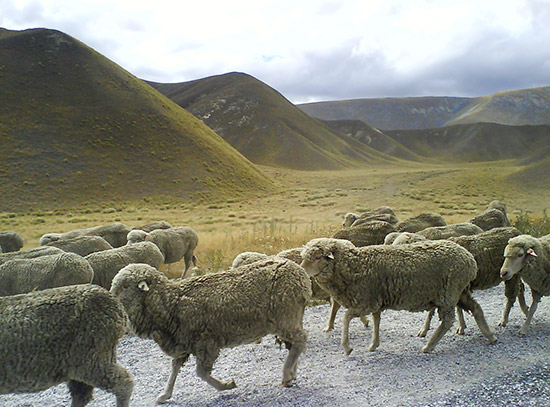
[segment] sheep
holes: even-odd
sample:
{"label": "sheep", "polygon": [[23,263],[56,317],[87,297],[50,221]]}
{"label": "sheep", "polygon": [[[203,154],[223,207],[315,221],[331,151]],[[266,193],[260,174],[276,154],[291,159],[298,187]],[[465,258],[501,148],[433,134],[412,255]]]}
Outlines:
{"label": "sheep", "polygon": [[78,229],[63,233],[51,233],[45,234],[40,238],[39,243],[41,245],[45,245],[49,243],[63,239],[69,239],[81,236],[102,236],[113,248],[124,246],[127,242],[127,235],[130,231],[129,227],[119,222],[111,224],[82,229]]}
{"label": "sheep", "polygon": [[[503,263],[503,254],[509,239],[521,234],[515,227],[508,227],[506,228],[497,228],[474,235],[448,238],[463,247],[473,255],[477,265],[477,274],[475,279],[471,283],[470,290],[482,290],[497,286],[502,282],[500,275],[501,267]],[[525,302],[523,286],[518,275],[505,282],[505,295],[507,300],[499,326],[506,326],[508,321],[510,311],[517,297],[523,313],[527,314],[527,306]],[[457,334],[464,334],[466,326],[461,308],[457,308],[459,326],[457,330]],[[429,328],[430,322],[433,312],[429,313],[423,328],[419,331],[418,336],[425,336]]]}
{"label": "sheep", "polygon": [[149,233],[137,230],[131,231],[127,237],[129,243],[144,241],[150,241],[157,245],[164,257],[164,263],[167,264],[178,262],[183,258],[185,263],[185,268],[180,277],[184,278],[192,263],[196,267],[196,258],[193,253],[198,243],[199,239],[196,231],[189,227],[175,227],[168,229],[157,229]]}
{"label": "sheep", "polygon": [[310,276],[314,276],[317,281],[334,299],[347,308],[345,316],[341,345],[347,355],[352,351],[349,342],[349,325],[352,318],[372,312],[374,324],[372,341],[368,351],[374,351],[379,345],[379,329],[381,312],[386,309],[403,310],[418,312],[431,309],[435,306],[438,310],[441,324],[424,347],[423,352],[430,352],[454,323],[456,305],[472,311],[481,331],[491,343],[495,343],[496,339],[487,324],[481,308],[472,297],[467,287],[476,275],[476,264],[474,258],[468,251],[457,244],[446,240],[421,242],[405,245],[379,245],[357,248],[347,241],[339,239],[317,238],[307,243],[304,249],[302,266]]}
{"label": "sheep", "polygon": [[263,260],[269,257],[267,254],[256,252],[250,251],[246,251],[248,252],[243,252],[237,255],[232,262],[231,269],[236,269],[241,266],[250,264],[255,262],[259,260]]}
{"label": "sheep", "polygon": [[486,210],[469,220],[469,222],[478,226],[485,231],[489,230],[493,228],[502,227],[510,227],[511,224],[507,216],[507,212],[506,205],[502,202],[498,200],[492,200],[489,204]]}
{"label": "sheep", "polygon": [[391,232],[384,240],[384,245],[394,244],[392,245],[408,244],[417,242],[427,240],[425,237],[417,233],[405,232]]}
{"label": "sheep", "polygon": [[132,228],[132,230],[142,230],[149,233],[150,232],[157,229],[167,229],[172,228],[171,224],[165,221],[156,221],[144,225]]}
{"label": "sheep", "polygon": [[291,386],[296,378],[298,357],[306,348],[307,335],[303,328],[302,323],[305,307],[311,296],[310,280],[302,268],[293,262],[283,258],[270,258],[232,270],[185,279],[171,280],[148,265],[132,264],[121,270],[113,280],[111,292],[120,299],[127,312],[134,332],[141,337],[153,339],[167,355],[172,357],[172,373],[163,392],[157,399],[157,403],[162,403],[171,398],[177,373],[192,353],[196,357],[197,375],[219,391],[236,387],[234,380],[223,382],[211,376],[212,367],[222,348],[231,347],[253,342],[268,334],[276,334],[287,346],[289,353],[284,364],[282,382],[283,386]]}
{"label": "sheep", "polygon": [[438,226],[446,226],[447,224],[443,217],[436,213],[422,213],[418,215],[407,219],[398,223],[396,226],[397,231],[404,232],[409,232],[414,233],[429,227]]}
{"label": "sheep", "polygon": [[436,226],[427,228],[417,232],[416,233],[430,240],[434,240],[447,239],[453,237],[475,235],[483,232],[483,229],[476,225],[469,222],[464,222],[462,223],[452,224],[444,226]]}
{"label": "sheep", "polygon": [[164,257],[156,245],[151,242],[139,242],[134,244],[93,253],[84,257],[90,264],[94,272],[93,283],[109,289],[113,278],[119,270],[131,263],[144,263],[158,269],[163,262]]}
{"label": "sheep", "polygon": [[64,253],[64,251],[58,248],[48,246],[44,247],[39,247],[20,251],[0,254],[0,265],[8,261],[15,259],[21,259],[25,258],[27,259],[39,257]]}
{"label": "sheep", "polygon": [[19,251],[24,245],[24,239],[17,232],[11,231],[7,231],[5,232],[0,232],[0,253],[6,253]]}
{"label": "sheep", "polygon": [[341,229],[332,235],[332,238],[350,240],[355,246],[359,247],[377,244],[382,244],[387,234],[395,231],[395,228],[390,223],[383,221],[370,221],[370,222],[356,226]]}
{"label": "sheep", "polygon": [[397,218],[393,209],[387,206],[381,206],[371,210],[363,213],[359,215],[352,213],[347,213],[344,217],[342,224],[344,228],[352,226],[357,226],[361,224],[366,223],[372,220],[378,220],[385,221],[394,225],[398,223]]}
{"label": "sheep", "polygon": [[116,362],[116,345],[128,328],[128,319],[122,305],[108,291],[96,286],[87,284],[55,288],[24,294],[0,298],[0,394],[38,392],[67,381],[72,400],[72,406],[84,406],[92,400],[94,386],[116,395],[118,407],[128,407],[134,384],[132,376],[126,369]]}
{"label": "sheep", "polygon": [[63,252],[62,254],[43,256],[27,259],[23,258],[10,260],[0,266],[0,296],[12,295],[26,293],[37,290],[62,286],[91,283],[94,276],[92,268],[88,262],[82,257],[76,254]]}
{"label": "sheep", "polygon": [[527,334],[534,314],[542,297],[550,295],[550,234],[537,238],[529,235],[523,234],[510,239],[504,251],[504,262],[501,268],[500,274],[503,280],[507,281],[512,279],[515,275],[519,275],[524,282],[531,288],[532,298],[532,302],[525,321],[520,331],[522,335]]}
{"label": "sheep", "polygon": [[72,252],[84,257],[91,253],[114,248],[105,239],[99,236],[81,236],[76,238],[58,240],[48,243],[44,246],[50,246],[59,248],[66,252]]}

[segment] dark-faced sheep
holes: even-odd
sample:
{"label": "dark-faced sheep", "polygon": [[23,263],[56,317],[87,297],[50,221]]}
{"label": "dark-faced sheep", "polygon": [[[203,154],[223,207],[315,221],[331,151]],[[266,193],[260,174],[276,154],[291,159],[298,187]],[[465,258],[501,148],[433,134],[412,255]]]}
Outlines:
{"label": "dark-faced sheep", "polygon": [[380,245],[357,248],[345,240],[321,238],[313,240],[307,243],[302,254],[304,258],[302,265],[310,276],[314,276],[319,284],[347,309],[344,319],[342,345],[347,355],[352,349],[349,344],[349,324],[352,318],[371,313],[373,317],[373,335],[369,351],[374,351],[379,345],[379,330],[381,311],[388,309],[418,312],[431,309],[435,306],[442,322],[423,349],[424,352],[431,351],[454,322],[456,304],[472,311],[480,329],[492,344],[497,341],[488,327],[481,308],[471,296],[468,287],[476,274],[476,264],[472,255],[466,250],[455,243],[444,240],[420,242],[408,245]]}
{"label": "dark-faced sheep", "polygon": [[93,388],[97,387],[116,395],[118,407],[128,407],[133,388],[133,380],[131,374],[116,362],[116,345],[128,328],[128,320],[122,305],[107,291],[102,288],[88,284],[57,288],[0,298],[0,394],[38,392],[64,382],[68,383],[73,407],[84,407],[93,397]]}
{"label": "dark-faced sheep", "polygon": [[233,380],[223,382],[211,376],[212,367],[221,349],[254,342],[269,334],[274,334],[288,346],[290,352],[284,364],[282,382],[284,386],[291,386],[296,378],[298,357],[306,348],[306,333],[303,329],[302,322],[305,307],[311,296],[310,279],[301,267],[289,260],[278,258],[269,258],[234,270],[185,279],[170,280],[150,266],[139,264],[129,265],[119,272],[113,281],[111,292],[121,300],[128,314],[133,330],[141,337],[153,339],[167,355],[172,357],[172,373],[163,392],[156,401],[160,404],[171,398],[176,378],[181,367],[192,354],[196,357],[198,376],[220,391],[237,387]]}

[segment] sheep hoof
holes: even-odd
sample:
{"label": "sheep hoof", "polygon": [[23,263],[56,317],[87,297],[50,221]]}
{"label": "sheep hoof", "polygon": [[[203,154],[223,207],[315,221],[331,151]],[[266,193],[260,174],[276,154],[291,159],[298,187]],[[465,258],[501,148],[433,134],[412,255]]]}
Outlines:
{"label": "sheep hoof", "polygon": [[170,395],[163,394],[159,396],[156,401],[156,404],[162,404],[167,402],[171,397]]}
{"label": "sheep hoof", "polygon": [[424,346],[426,347],[422,348],[422,352],[424,353],[428,353],[432,351],[433,349],[432,347]]}
{"label": "sheep hoof", "polygon": [[227,390],[232,389],[237,387],[237,386],[234,380],[231,380],[231,381],[223,383],[222,384],[221,390]]}
{"label": "sheep hoof", "polygon": [[294,384],[296,379],[292,378],[291,379],[285,380],[282,381],[282,386],[285,387],[292,387]]}
{"label": "sheep hoof", "polygon": [[344,349],[345,353],[345,355],[348,355],[346,356],[350,355],[353,350],[353,348],[346,348],[348,349]]}
{"label": "sheep hoof", "polygon": [[502,320],[502,322],[501,320],[498,324],[498,326],[502,327],[506,327],[507,325],[507,321]]}
{"label": "sheep hoof", "polygon": [[418,332],[417,336],[420,337],[425,337],[427,333],[426,331],[422,330]]}
{"label": "sheep hoof", "polygon": [[329,332],[333,331],[334,328],[332,327],[327,327],[322,331],[326,333]]}
{"label": "sheep hoof", "polygon": [[458,327],[456,333],[459,335],[464,335],[465,333],[465,332],[464,328]]}
{"label": "sheep hoof", "polygon": [[493,336],[494,337],[489,338],[489,344],[491,344],[492,345],[497,343],[497,339]]}

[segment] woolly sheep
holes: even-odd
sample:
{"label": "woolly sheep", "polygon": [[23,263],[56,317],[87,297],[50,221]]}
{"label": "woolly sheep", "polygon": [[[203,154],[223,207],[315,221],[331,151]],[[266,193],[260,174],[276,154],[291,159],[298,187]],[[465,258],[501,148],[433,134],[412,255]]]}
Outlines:
{"label": "woolly sheep", "polygon": [[56,247],[61,249],[66,252],[72,252],[84,257],[91,253],[114,248],[105,239],[99,236],[81,236],[75,238],[58,240],[48,243],[46,246]]}
{"label": "woolly sheep", "polygon": [[441,323],[423,349],[423,353],[431,351],[454,322],[456,305],[472,311],[480,329],[492,344],[497,341],[487,325],[482,309],[473,298],[467,288],[476,275],[476,264],[472,255],[466,250],[455,243],[444,240],[419,242],[408,245],[380,245],[357,248],[345,240],[325,238],[319,238],[307,243],[302,254],[304,258],[302,265],[308,274],[315,277],[317,281],[334,299],[347,308],[342,337],[342,345],[347,355],[352,351],[349,342],[349,324],[352,318],[362,315],[372,313],[374,324],[373,336],[369,351],[374,351],[379,345],[379,329],[381,312],[386,309],[403,310],[418,312],[431,309],[435,306],[438,310]]}
{"label": "woolly sheep", "polygon": [[268,255],[263,253],[251,251],[246,251],[248,252],[243,252],[237,255],[232,262],[231,269],[236,269],[241,266],[250,264],[260,260],[263,260],[269,257]]}
{"label": "woolly sheep", "polygon": [[91,283],[93,278],[93,270],[89,263],[82,257],[75,253],[63,253],[55,255],[42,256],[28,259],[23,258],[10,260],[0,266],[0,296],[12,295],[26,293],[36,290],[78,284]]}
{"label": "woolly sheep", "polygon": [[382,221],[372,221],[367,223],[342,229],[333,234],[332,238],[348,240],[358,247],[366,246],[369,245],[382,244],[387,234],[395,231],[395,228],[390,223]]}
{"label": "woolly sheep", "polygon": [[452,224],[444,226],[436,226],[427,228],[417,232],[416,233],[430,240],[434,240],[447,239],[451,237],[466,236],[479,234],[484,231],[480,227],[469,222],[464,222],[462,223]]}
{"label": "woolly sheep", "polygon": [[107,291],[99,287],[88,284],[56,288],[19,295],[0,298],[0,372],[0,394],[38,392],[67,381],[72,400],[72,406],[85,406],[93,397],[93,388],[97,387],[116,395],[118,407],[128,407],[133,388],[133,379],[130,373],[116,361],[116,345],[128,328],[128,320],[122,305]]}
{"label": "woolly sheep", "polygon": [[192,353],[196,359],[198,376],[220,391],[237,387],[234,381],[223,382],[211,376],[212,367],[221,349],[253,342],[268,334],[274,334],[287,345],[289,352],[283,368],[282,385],[291,386],[296,378],[297,363],[300,354],[305,350],[307,335],[302,326],[302,321],[305,307],[311,296],[310,280],[302,268],[291,261],[279,258],[270,258],[234,270],[185,279],[171,280],[151,267],[143,264],[132,264],[120,271],[114,278],[111,292],[121,300],[127,312],[133,329],[137,335],[154,340],[166,354],[172,357],[172,373],[163,392],[156,400],[159,404],[171,398],[177,374]]}
{"label": "woolly sheep", "polygon": [[164,257],[164,263],[168,264],[178,262],[183,258],[186,265],[181,277],[184,278],[192,263],[196,266],[196,258],[193,253],[198,243],[199,239],[196,231],[189,227],[176,227],[168,229],[160,229],[154,230],[149,233],[135,230],[130,232],[127,237],[130,243],[142,241],[150,241],[157,245]]}
{"label": "woolly sheep", "polygon": [[[505,228],[497,228],[475,235],[455,237],[448,239],[454,242],[465,248],[473,255],[477,265],[477,274],[470,286],[470,290],[484,290],[499,285],[502,281],[500,274],[501,267],[503,263],[503,254],[509,239],[519,235],[520,233],[516,228],[510,227]],[[518,275],[505,282],[505,295],[507,299],[506,305],[499,326],[506,326],[508,321],[510,311],[517,297],[523,313],[527,314],[527,308],[523,292],[523,285]],[[457,309],[459,324],[457,331],[458,334],[464,334],[466,326],[463,314],[461,309]],[[425,336],[429,327],[431,317],[433,312],[428,315],[424,326],[418,334],[420,336]]]}
{"label": "woolly sheep", "polygon": [[498,200],[494,200],[490,202],[486,210],[471,219],[470,218],[470,222],[478,226],[485,231],[489,230],[493,228],[502,227],[507,227],[512,226],[507,216],[507,212],[506,205],[502,202]]}
{"label": "woolly sheep", "polygon": [[63,233],[51,233],[45,234],[40,238],[39,243],[41,245],[45,245],[49,243],[63,239],[69,239],[81,236],[102,236],[113,248],[124,246],[127,242],[127,235],[130,231],[129,227],[119,222],[111,224],[82,229],[78,229]]}
{"label": "woolly sheep", "polygon": [[27,259],[51,255],[64,253],[64,251],[58,248],[52,247],[39,247],[20,251],[0,254],[0,265],[8,261],[16,259],[21,259],[25,258]]}
{"label": "woolly sheep", "polygon": [[512,279],[515,275],[519,275],[524,282],[531,288],[532,298],[532,302],[525,321],[520,331],[523,335],[527,334],[531,321],[540,301],[542,297],[550,295],[550,235],[546,235],[539,238],[524,234],[510,239],[504,251],[504,262],[501,269],[501,278],[506,281]]}
{"label": "woolly sheep", "polygon": [[429,227],[438,226],[446,226],[447,224],[443,217],[436,213],[423,213],[407,219],[398,223],[396,227],[397,231],[404,232],[409,232],[414,233]]}
{"label": "woolly sheep", "polygon": [[343,227],[357,226],[363,223],[366,223],[372,220],[378,220],[385,221],[394,225],[398,223],[397,218],[393,209],[387,206],[381,206],[371,210],[363,213],[359,215],[352,213],[347,213],[344,217],[342,224]]}
{"label": "woolly sheep", "polygon": [[19,251],[24,245],[24,240],[17,232],[11,231],[7,231],[5,232],[0,232],[0,253],[6,253]]}
{"label": "woolly sheep", "polygon": [[156,221],[141,226],[135,227],[131,230],[142,230],[148,233],[154,230],[159,229],[167,229],[172,228],[171,224],[165,221]]}
{"label": "woolly sheep", "polygon": [[387,236],[384,240],[384,245],[394,244],[392,245],[408,244],[417,242],[427,240],[425,237],[417,233],[405,232],[393,232]]}
{"label": "woolly sheep", "polygon": [[158,269],[163,262],[163,255],[155,244],[150,242],[141,242],[134,244],[93,253],[85,257],[91,266],[94,272],[93,283],[109,289],[113,278],[122,268],[132,263],[144,263]]}

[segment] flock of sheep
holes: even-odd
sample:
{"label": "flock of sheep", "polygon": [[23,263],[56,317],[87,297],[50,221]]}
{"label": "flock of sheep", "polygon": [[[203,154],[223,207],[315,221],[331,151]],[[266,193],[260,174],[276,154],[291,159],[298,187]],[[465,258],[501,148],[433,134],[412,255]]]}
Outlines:
{"label": "flock of sheep", "polygon": [[[541,297],[550,294],[550,235],[538,238],[522,234],[510,225],[504,203],[494,200],[484,212],[464,223],[448,225],[439,214],[425,213],[400,222],[391,208],[385,206],[360,214],[346,214],[342,228],[332,236],[313,239],[302,247],[289,249],[274,255],[246,251],[238,255],[229,270],[197,277],[184,278],[196,259],[193,253],[199,241],[196,232],[188,227],[174,227],[163,221],[131,229],[121,223],[41,236],[39,248],[21,251],[23,239],[14,232],[0,233],[0,323],[0,394],[40,391],[67,381],[73,406],[85,406],[92,398],[94,386],[115,394],[118,407],[128,406],[133,389],[132,375],[116,361],[116,345],[122,336],[131,332],[143,338],[153,339],[172,360],[172,372],[156,403],[163,403],[171,398],[178,373],[191,354],[195,357],[197,375],[218,390],[235,388],[235,381],[222,382],[210,374],[221,349],[254,342],[269,334],[288,349],[282,376],[282,386],[292,386],[296,379],[298,359],[306,348],[307,336],[302,323],[305,307],[311,299],[330,300],[332,305],[325,332],[334,329],[334,319],[340,307],[345,307],[341,344],[346,354],[352,352],[349,337],[349,322],[358,316],[366,326],[372,316],[373,330],[369,352],[380,346],[379,328],[382,310],[428,311],[425,324],[417,334],[422,337],[427,335],[433,315],[437,310],[440,322],[421,351],[430,352],[450,328],[458,313],[458,333],[463,334],[466,327],[462,310],[470,312],[481,332],[491,344],[497,341],[472,293],[504,282],[507,301],[499,326],[506,326],[510,311],[517,298],[526,318],[520,333],[526,334]],[[157,269],[163,264],[183,260],[186,265],[181,279],[169,279]],[[532,304],[527,306],[524,296],[524,282],[532,291]]]}

